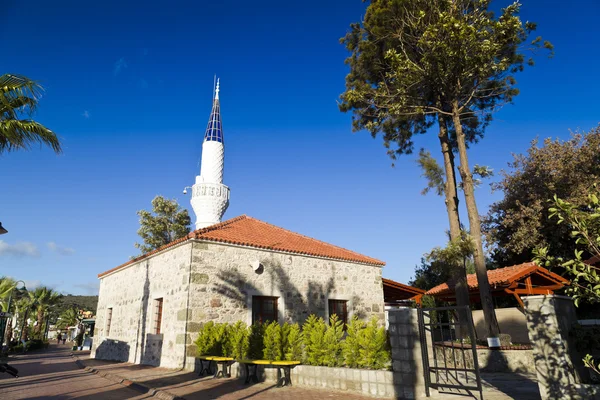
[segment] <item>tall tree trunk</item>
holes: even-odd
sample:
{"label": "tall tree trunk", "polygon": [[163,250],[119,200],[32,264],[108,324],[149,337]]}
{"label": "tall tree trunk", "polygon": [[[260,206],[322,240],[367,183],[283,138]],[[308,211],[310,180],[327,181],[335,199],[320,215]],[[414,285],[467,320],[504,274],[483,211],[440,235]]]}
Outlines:
{"label": "tall tree trunk", "polygon": [[[457,138],[457,145],[459,153],[460,163],[459,171],[461,175],[469,221],[471,235],[474,242],[474,262],[484,317],[488,335],[488,338],[498,338],[499,332],[498,322],[496,317],[489,284],[482,241],[481,224],[474,194],[474,188],[472,176],[468,161],[465,135],[462,129],[458,102],[455,99],[452,104],[452,116]],[[496,345],[495,340],[491,344]],[[491,343],[489,339],[487,343]]]}
{"label": "tall tree trunk", "polygon": [[35,335],[36,339],[42,339],[42,335],[43,317],[43,310],[42,306],[39,306],[37,313],[37,324],[35,328]]}
{"label": "tall tree trunk", "polygon": [[[445,185],[445,203],[449,221],[450,233],[450,238],[452,241],[460,239],[461,235],[460,222],[458,206],[458,199],[455,170],[454,155],[449,140],[447,122],[444,116],[438,114],[439,135],[438,135],[442,151],[446,178]],[[465,263],[459,263],[456,265],[452,265],[452,278],[451,283],[454,287],[457,305],[462,306],[469,306],[469,295],[467,283]],[[459,313],[459,321],[462,325],[466,318],[465,313]],[[463,333],[461,329],[461,337]]]}

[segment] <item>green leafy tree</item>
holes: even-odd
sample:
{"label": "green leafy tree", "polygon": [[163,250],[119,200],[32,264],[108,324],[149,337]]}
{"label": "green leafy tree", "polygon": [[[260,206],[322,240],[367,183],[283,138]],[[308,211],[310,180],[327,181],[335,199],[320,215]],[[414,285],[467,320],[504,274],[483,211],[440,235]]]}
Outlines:
{"label": "green leafy tree", "polygon": [[272,321],[266,325],[263,338],[264,344],[263,355],[264,359],[272,361],[280,361],[282,358],[282,354],[281,327],[278,322]]}
{"label": "green leafy tree", "polygon": [[319,366],[324,365],[324,361],[327,351],[327,347],[325,343],[325,334],[327,327],[323,319],[312,314],[306,320],[302,328],[305,346],[305,363],[309,365]]}
{"label": "green leafy tree", "polygon": [[41,124],[31,119],[37,108],[43,89],[41,85],[24,76],[9,74],[5,74],[0,77],[0,153],[18,150],[26,150],[36,143],[48,145],[57,153],[63,152],[56,134]]}
{"label": "green leafy tree", "polygon": [[[576,307],[583,301],[593,304],[600,304],[600,267],[596,266],[600,260],[600,189],[595,182],[591,187],[585,204],[577,204],[561,199],[555,195],[552,202],[552,206],[548,209],[549,217],[559,225],[565,225],[570,231],[569,236],[575,240],[576,247],[573,254],[569,257],[552,256],[552,248],[545,247],[534,250],[535,257],[534,262],[549,268],[559,266],[565,269],[572,278],[567,292],[573,296]],[[583,360],[585,365],[600,374],[600,364],[595,363],[592,356],[588,354]]]}
{"label": "green leafy tree", "polygon": [[260,359],[263,357],[264,341],[264,324],[255,324],[250,326],[249,342],[248,357],[251,359]]}
{"label": "green leafy tree", "polygon": [[381,369],[387,366],[390,361],[390,356],[387,333],[384,327],[378,328],[377,324],[377,320],[374,316],[359,333],[358,337],[359,347],[359,353],[358,366],[364,368],[377,369]]}
{"label": "green leafy tree", "polygon": [[354,315],[347,326],[347,334],[343,344],[342,352],[346,366],[350,368],[358,368],[360,363],[361,354],[360,353],[360,342],[361,344],[360,334],[365,327],[365,323]]}
{"label": "green leafy tree", "polygon": [[600,126],[585,133],[576,133],[568,141],[548,138],[542,141],[534,140],[525,154],[516,154],[513,161],[509,164],[510,171],[502,172],[502,180],[492,187],[503,194],[503,198],[493,204],[483,222],[487,243],[491,250],[491,257],[496,263],[506,266],[530,261],[533,250],[538,247],[549,247],[555,257],[571,257],[576,247],[575,238],[570,236],[570,230],[567,224],[557,224],[550,218],[547,203],[554,195],[572,204],[584,206],[588,201],[588,195],[593,183],[600,182]]}
{"label": "green leafy tree", "polygon": [[215,347],[215,325],[213,321],[208,322],[203,324],[199,332],[198,337],[195,342],[197,348],[197,352],[198,356],[216,355],[218,354],[213,354]]}
{"label": "green leafy tree", "polygon": [[231,349],[231,357],[237,360],[241,360],[245,358],[247,354],[249,345],[249,331],[247,325],[241,321],[239,321],[231,326],[230,329],[228,339],[229,341],[228,348]]}
{"label": "green leafy tree", "polygon": [[137,213],[140,218],[140,228],[137,233],[143,240],[143,244],[136,243],[135,247],[140,249],[144,253],[154,250],[175,240],[185,237],[190,231],[190,227],[191,221],[187,210],[180,207],[176,200],[168,200],[161,196],[156,196],[152,201],[152,212],[141,210]]}
{"label": "green leafy tree", "polygon": [[[410,128],[429,116],[438,120],[440,141],[446,167],[452,161],[448,158],[452,152],[450,126],[454,132],[455,144],[460,163],[458,170],[461,177],[471,234],[475,245],[474,260],[488,335],[496,338],[499,333],[486,272],[480,219],[474,194],[474,184],[467,153],[469,127],[482,128],[492,119],[492,113],[502,104],[509,103],[518,92],[514,75],[523,69],[526,62],[532,64],[532,59],[526,60],[522,48],[536,24],[530,23],[523,24],[518,15],[520,4],[514,3],[503,9],[497,18],[489,9],[489,0],[373,0],[368,7],[362,24],[352,24],[351,30],[343,40],[352,55],[348,60],[351,70],[346,80],[346,91],[342,96],[342,111],[354,110],[355,126],[379,133],[388,120],[409,121]],[[447,207],[456,205],[449,202],[455,191],[449,189],[455,179],[453,168],[446,168],[448,187],[446,191]],[[460,237],[458,220],[448,207],[452,241]],[[538,37],[530,43],[530,48],[552,48],[551,44]],[[410,138],[413,130],[403,136]]]}
{"label": "green leafy tree", "polygon": [[285,360],[290,361],[301,361],[303,354],[303,336],[299,326],[296,322],[295,324],[290,325],[287,343],[288,343],[285,353]]}
{"label": "green leafy tree", "polygon": [[343,349],[342,342],[344,335],[344,325],[337,315],[333,314],[330,318],[324,337],[324,343],[326,350],[326,352],[323,358],[323,365],[331,367],[337,367],[341,366],[343,362],[342,349]]}

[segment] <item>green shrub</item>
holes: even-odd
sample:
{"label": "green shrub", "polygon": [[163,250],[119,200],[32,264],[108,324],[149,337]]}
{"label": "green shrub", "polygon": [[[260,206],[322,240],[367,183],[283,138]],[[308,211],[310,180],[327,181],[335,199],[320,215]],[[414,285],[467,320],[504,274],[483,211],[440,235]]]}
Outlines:
{"label": "green shrub", "polygon": [[390,361],[390,357],[387,333],[384,327],[378,328],[377,325],[377,318],[373,317],[359,333],[359,353],[358,366],[363,368],[378,369],[384,368]]}
{"label": "green shrub", "polygon": [[343,335],[344,337],[343,323],[335,313],[330,318],[330,322],[326,330],[324,337],[324,343],[326,350],[323,360],[323,365],[331,367],[340,367],[343,363],[342,351]]}
{"label": "green shrub", "polygon": [[264,359],[272,361],[279,361],[282,359],[282,355],[281,350],[282,350],[281,341],[281,326],[275,321],[274,321],[267,324],[264,331],[263,342],[264,343],[263,354]]}
{"label": "green shrub", "polygon": [[263,357],[264,339],[263,341],[264,331],[264,327],[262,324],[250,325],[249,339],[248,358],[253,359],[260,359]]}
{"label": "green shrub", "polygon": [[229,347],[228,332],[229,331],[228,324],[216,324],[210,320],[209,322],[205,323],[200,330],[199,335],[195,343],[197,347],[197,354],[200,356],[228,356],[232,353],[232,349]]}
{"label": "green shrub", "polygon": [[288,350],[289,346],[289,335],[291,327],[290,323],[285,322],[281,327],[281,344],[280,348],[281,354],[281,360],[285,360],[285,355]]}
{"label": "green shrub", "polygon": [[356,368],[359,366],[360,354],[360,335],[365,326],[364,321],[360,320],[355,315],[347,325],[347,334],[342,347],[342,352],[346,366],[350,368]]}
{"label": "green shrub", "polygon": [[214,333],[214,354],[210,355],[221,356],[231,356],[231,349],[229,349],[229,341],[228,337],[229,331],[229,325],[225,323],[215,324]]}
{"label": "green shrub", "polygon": [[288,336],[286,342],[287,346],[283,352],[285,356],[285,360],[290,361],[299,361],[302,359],[303,347],[303,337],[298,324],[289,325],[289,329]]}
{"label": "green shrub", "polygon": [[323,319],[314,315],[310,315],[303,325],[303,334],[305,346],[305,363],[310,365],[319,366],[323,365],[327,350],[324,338],[327,327]]}
{"label": "green shrub", "polygon": [[211,355],[210,352],[214,345],[214,337],[213,333],[214,327],[214,322],[210,321],[200,327],[199,335],[195,342],[197,349],[197,356]]}
{"label": "green shrub", "polygon": [[228,348],[230,352],[230,356],[238,360],[245,359],[248,351],[249,343],[249,331],[247,326],[243,321],[239,321],[235,324],[231,326],[230,325],[228,339],[229,341]]}

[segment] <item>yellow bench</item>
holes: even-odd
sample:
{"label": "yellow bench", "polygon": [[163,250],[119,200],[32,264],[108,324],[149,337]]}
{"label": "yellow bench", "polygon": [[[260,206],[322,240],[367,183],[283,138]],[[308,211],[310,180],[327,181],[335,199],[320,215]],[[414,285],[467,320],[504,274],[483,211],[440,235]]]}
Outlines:
{"label": "yellow bench", "polygon": [[[244,364],[246,372],[246,378],[245,383],[248,384],[251,380],[257,383],[259,379],[258,380],[257,370],[259,365],[270,365],[276,367],[278,371],[277,387],[281,387],[289,385],[292,385],[291,378],[291,368],[300,364],[300,361],[289,361],[251,360],[238,360],[239,363]],[[279,372],[283,369],[283,375]]]}
{"label": "yellow bench", "polygon": [[[211,363],[214,362],[215,364],[215,371],[213,376],[214,378],[225,377],[231,377],[231,370],[230,372],[231,365],[234,359],[230,357],[210,356],[195,357],[201,361],[201,370],[198,376],[203,376],[205,371],[207,372],[207,375],[212,374],[211,367]],[[219,369],[219,365],[222,365],[221,369]]]}

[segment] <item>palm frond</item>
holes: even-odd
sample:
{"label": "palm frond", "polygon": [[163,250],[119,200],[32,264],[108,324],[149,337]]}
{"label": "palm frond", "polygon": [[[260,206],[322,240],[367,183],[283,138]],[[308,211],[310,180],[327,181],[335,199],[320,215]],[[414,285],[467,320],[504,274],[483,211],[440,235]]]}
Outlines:
{"label": "palm frond", "polygon": [[17,120],[13,119],[3,120],[0,119],[0,153],[4,151],[12,151],[22,149],[29,149],[32,144],[37,143],[48,145],[57,153],[61,153],[62,149],[56,134],[38,122],[31,120]]}

